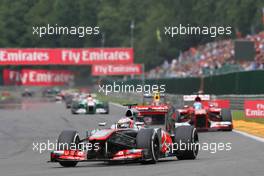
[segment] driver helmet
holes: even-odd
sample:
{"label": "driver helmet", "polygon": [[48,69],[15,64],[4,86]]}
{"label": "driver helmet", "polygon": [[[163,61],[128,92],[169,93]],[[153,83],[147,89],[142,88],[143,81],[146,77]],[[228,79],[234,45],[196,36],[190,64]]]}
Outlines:
{"label": "driver helmet", "polygon": [[201,99],[198,95],[195,99],[195,102],[201,102]]}
{"label": "driver helmet", "polygon": [[88,101],[92,101],[93,99],[92,95],[90,94],[88,94],[86,98],[87,98]]}
{"label": "driver helmet", "polygon": [[195,101],[193,105],[195,109],[202,109],[202,106],[201,99],[198,95],[195,99]]}
{"label": "driver helmet", "polygon": [[117,123],[117,128],[133,128],[134,122],[134,121],[127,117],[125,118],[121,118]]}

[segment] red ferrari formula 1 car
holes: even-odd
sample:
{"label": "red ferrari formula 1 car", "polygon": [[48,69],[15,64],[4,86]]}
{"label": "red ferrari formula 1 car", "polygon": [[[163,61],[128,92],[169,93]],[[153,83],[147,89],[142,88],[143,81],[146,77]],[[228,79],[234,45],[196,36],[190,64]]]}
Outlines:
{"label": "red ferrari formula 1 car", "polygon": [[220,102],[227,101],[225,100],[218,101],[218,100],[211,101],[209,95],[186,95],[183,97],[185,102],[189,102],[189,105],[185,105],[183,108],[176,110],[176,126],[191,125],[197,128],[197,130],[201,131],[216,130],[230,131],[233,129],[232,118],[231,110],[228,107],[222,108],[219,106]]}
{"label": "red ferrari formula 1 car", "polygon": [[[132,106],[132,109],[128,109],[126,113],[126,118],[121,119],[109,129],[94,130],[84,139],[80,139],[79,135],[77,131],[63,131],[58,138],[58,146],[56,151],[51,152],[51,162],[58,162],[65,167],[74,167],[78,162],[99,161],[106,161],[110,162],[119,161],[135,161],[143,163],[156,163],[159,159],[167,157],[176,157],[180,160],[187,159],[195,159],[198,153],[198,135],[196,129],[191,126],[182,126],[172,130],[166,130],[166,119],[169,115],[169,108],[165,105],[161,106]],[[65,148],[66,145],[69,148]]]}

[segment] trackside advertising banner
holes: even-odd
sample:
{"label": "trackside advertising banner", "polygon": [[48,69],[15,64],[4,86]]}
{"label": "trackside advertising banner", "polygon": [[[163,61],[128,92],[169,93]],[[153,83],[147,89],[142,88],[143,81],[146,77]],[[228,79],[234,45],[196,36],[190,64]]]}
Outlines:
{"label": "trackside advertising banner", "polygon": [[119,64],[117,65],[92,65],[92,74],[93,76],[108,75],[137,75],[142,74],[142,65],[138,64],[121,65]]}
{"label": "trackside advertising banner", "polygon": [[133,63],[134,57],[134,53],[132,48],[78,48],[68,49],[58,48],[54,49],[46,48],[27,48],[23,49],[17,48],[0,48],[0,65],[81,65],[104,64],[126,64]]}
{"label": "trackside advertising banner", "polygon": [[264,118],[264,100],[245,100],[244,102],[244,106],[245,116],[248,118]]}
{"label": "trackside advertising banner", "polygon": [[7,69],[4,69],[3,72],[3,81],[4,85],[21,85],[21,75],[20,71],[11,70]]}
{"label": "trackside advertising banner", "polygon": [[73,81],[74,77],[74,73],[64,70],[45,70],[39,69],[35,70],[29,69],[24,69],[20,71],[15,71],[7,69],[3,70],[4,85],[14,85],[35,86],[61,86],[67,84],[72,81]]}

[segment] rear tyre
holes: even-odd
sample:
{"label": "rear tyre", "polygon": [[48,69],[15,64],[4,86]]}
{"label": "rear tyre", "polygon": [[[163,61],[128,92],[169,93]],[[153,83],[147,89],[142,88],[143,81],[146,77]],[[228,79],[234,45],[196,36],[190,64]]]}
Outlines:
{"label": "rear tyre", "polygon": [[137,148],[146,149],[148,152],[147,156],[145,161],[142,161],[143,164],[154,164],[158,161],[160,152],[160,145],[158,136],[154,129],[141,129],[138,133],[136,138]]}
{"label": "rear tyre", "polygon": [[[63,130],[59,136],[58,141],[57,150],[69,150],[74,144],[76,149],[77,147],[77,146],[80,142],[80,138],[78,132],[76,131],[69,130],[65,130],[64,132]],[[76,166],[78,162],[76,161],[59,161],[59,164],[64,167],[74,167]]]}
{"label": "rear tyre", "polygon": [[193,126],[180,126],[175,129],[175,143],[177,144],[178,148],[176,155],[179,160],[195,159],[197,157],[199,148],[198,143],[199,141],[197,131]]}

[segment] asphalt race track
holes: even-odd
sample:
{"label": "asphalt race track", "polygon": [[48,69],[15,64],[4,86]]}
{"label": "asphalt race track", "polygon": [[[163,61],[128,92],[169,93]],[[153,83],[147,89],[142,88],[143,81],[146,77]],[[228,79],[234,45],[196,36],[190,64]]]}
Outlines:
{"label": "asphalt race track", "polygon": [[35,103],[22,109],[0,109],[0,176],[14,176],[18,175],[31,176],[44,175],[65,176],[70,175],[79,176],[83,175],[96,176],[110,175],[119,176],[126,176],[130,175],[137,176],[154,176],[185,175],[189,176],[193,175],[210,176],[218,175],[221,176],[226,175],[249,176],[262,176],[264,172],[264,143],[256,141],[233,132],[222,132],[200,133],[200,142],[232,142],[232,149],[229,151],[219,151],[213,154],[208,151],[200,151],[199,155],[197,160],[178,161],[174,159],[162,161],[154,165],[143,165],[136,163],[115,165],[111,165],[101,162],[96,162],[80,163],[74,168],[64,168],[56,163],[46,163],[49,159],[49,152],[40,153],[33,150],[33,142],[47,142],[47,140],[55,142],[60,132],[65,129],[76,129],[80,132],[81,136],[85,136],[85,130],[97,128],[98,122],[106,121],[108,126],[124,115],[124,109],[114,105],[110,105],[110,115],[72,115],[69,110],[65,109],[64,104],[60,103],[47,103],[41,104]]}

